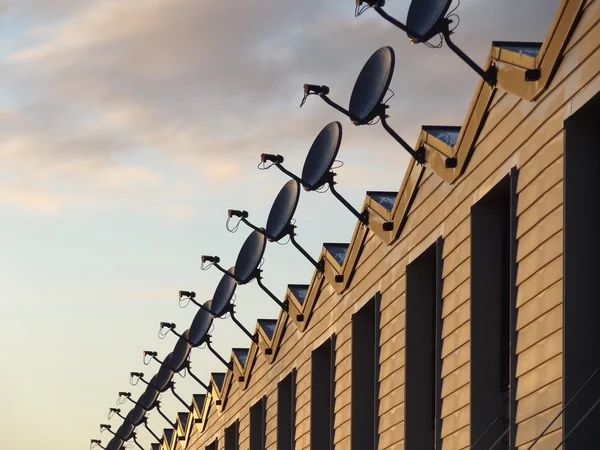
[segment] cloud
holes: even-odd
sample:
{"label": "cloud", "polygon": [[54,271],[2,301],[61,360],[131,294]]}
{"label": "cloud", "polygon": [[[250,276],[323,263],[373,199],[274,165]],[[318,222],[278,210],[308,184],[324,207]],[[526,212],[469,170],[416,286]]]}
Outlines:
{"label": "cloud", "polygon": [[[217,3],[204,1],[90,0],[31,0],[13,4],[10,13],[31,26],[19,35],[18,44],[0,63],[0,111],[0,154],[4,171],[57,196],[67,183],[84,197],[88,190],[93,199],[103,194],[113,202],[138,200],[140,195],[155,196],[157,189],[172,193],[171,185],[182,176],[193,175],[199,192],[209,183],[222,187],[232,179],[250,178],[260,152],[299,155],[307,150],[317,132],[330,120],[341,120],[344,125],[344,147],[383,154],[396,146],[384,132],[346,126],[349,122],[313,97],[302,110],[297,109],[304,81],[330,85],[333,98],[345,106],[354,81],[365,60],[378,47],[391,43],[396,50],[397,60],[390,122],[409,140],[416,138],[422,123],[462,123],[477,77],[447,49],[433,50],[407,44],[406,36],[371,11],[356,19],[349,1],[290,0]],[[551,17],[545,0],[536,0],[525,6],[517,0],[498,3],[480,0],[464,1],[460,11],[463,22],[455,37],[478,60],[485,58],[492,38],[542,39]],[[388,7],[401,18],[406,13],[407,1]]]}

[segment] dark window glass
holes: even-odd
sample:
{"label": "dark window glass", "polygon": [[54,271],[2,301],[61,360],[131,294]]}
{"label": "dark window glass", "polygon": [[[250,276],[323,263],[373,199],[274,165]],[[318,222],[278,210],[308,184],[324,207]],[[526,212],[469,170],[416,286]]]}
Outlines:
{"label": "dark window glass", "polygon": [[511,210],[511,201],[512,181],[516,180],[516,175],[506,177],[472,207],[471,212],[471,425],[471,443],[479,441],[478,446],[488,448],[506,432],[502,440],[504,448],[508,448],[510,435],[507,431],[509,424],[511,376],[511,308],[512,284],[513,235],[514,229]]}
{"label": "dark window glass", "polygon": [[264,397],[254,404],[250,409],[250,450],[265,450],[266,432],[266,397]]}
{"label": "dark window glass", "polygon": [[440,408],[441,373],[440,369],[441,349],[441,250],[442,242],[441,238],[406,267],[406,325],[405,334],[406,338],[405,359],[405,446],[407,450],[418,450],[440,448],[440,427],[441,423]]}
{"label": "dark window glass", "polygon": [[310,418],[311,424],[311,448],[322,450],[331,450],[333,446],[334,416],[334,399],[335,361],[334,355],[335,347],[335,336],[333,336],[312,352],[311,389],[311,414]]}
{"label": "dark window glass", "polygon": [[352,316],[352,336],[351,403],[351,446],[353,450],[377,450],[378,428],[379,350],[380,295],[378,294]]}
{"label": "dark window glass", "polygon": [[225,429],[224,436],[224,446],[225,444],[224,450],[239,450],[239,421],[237,420]]}
{"label": "dark window glass", "polygon": [[295,447],[295,416],[296,394],[296,370],[294,369],[291,373],[282,380],[278,385],[277,414],[277,450],[293,450]]}
{"label": "dark window glass", "polygon": [[[600,110],[600,92],[565,121],[564,179],[564,300],[563,305],[564,351],[563,359],[564,383],[563,404],[569,402],[600,365],[600,297],[599,293],[600,253],[600,155],[598,142]],[[563,435],[571,433],[562,448],[566,450],[585,450],[599,448],[600,407],[591,410],[594,403],[600,396],[600,373],[598,373],[569,405],[563,416]],[[577,426],[578,422],[587,414],[586,418]]]}

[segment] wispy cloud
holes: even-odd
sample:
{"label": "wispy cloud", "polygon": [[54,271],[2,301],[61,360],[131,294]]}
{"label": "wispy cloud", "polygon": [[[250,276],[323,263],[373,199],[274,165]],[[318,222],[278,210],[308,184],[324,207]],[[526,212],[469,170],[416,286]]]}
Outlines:
{"label": "wispy cloud", "polygon": [[[93,0],[32,0],[12,3],[11,14],[32,24],[20,37],[20,45],[0,62],[0,153],[3,169],[26,185],[35,185],[51,198],[62,195],[66,182],[78,193],[72,202],[83,199],[88,189],[93,198],[103,194],[116,203],[142,195],[155,196],[157,187],[169,192],[178,171],[193,172],[200,192],[204,180],[219,184],[246,177],[261,152],[283,153],[307,148],[315,134],[327,121],[341,118],[315,100],[300,112],[297,108],[303,81],[330,84],[333,97],[345,105],[357,72],[373,49],[391,42],[397,49],[398,59],[391,112],[394,125],[411,138],[417,135],[420,124],[438,117],[457,125],[469,100],[475,78],[449,51],[435,51],[407,46],[405,36],[373,13],[354,19],[350,2],[295,1],[218,3],[201,1]],[[485,35],[480,26],[493,8],[495,21],[507,30],[521,2],[511,0],[514,9],[473,0],[462,3],[468,21],[457,36],[475,56],[486,54],[490,40],[472,40],[473,30]],[[344,145],[367,148],[372,152],[382,152],[393,144],[385,134],[347,128]],[[543,18],[518,38],[542,37],[549,18]],[[528,20],[539,13],[528,3],[524,14]],[[405,12],[407,1],[392,6],[400,16]],[[19,204],[27,196],[15,195],[10,204]],[[54,209],[73,204],[58,200]],[[511,36],[505,31],[497,38]],[[546,0],[535,0],[538,6]]]}

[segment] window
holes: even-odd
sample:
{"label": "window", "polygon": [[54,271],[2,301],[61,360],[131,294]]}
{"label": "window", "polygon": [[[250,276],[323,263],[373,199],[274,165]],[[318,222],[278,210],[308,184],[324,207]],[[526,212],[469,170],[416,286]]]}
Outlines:
{"label": "window", "polygon": [[505,178],[471,208],[471,391],[471,443],[479,442],[477,447],[488,448],[505,433],[503,440],[505,448],[509,446],[510,434],[508,430],[511,405],[511,354],[511,343],[515,341],[511,335],[513,288],[515,283],[511,281],[515,271],[514,252],[515,215],[511,212],[516,203],[511,201],[516,183],[516,172]]}
{"label": "window", "polygon": [[295,369],[278,384],[277,415],[277,450],[293,450],[295,447],[295,422],[296,388],[296,371]]}
{"label": "window", "polygon": [[441,325],[441,262],[442,242],[440,238],[437,243],[431,246],[406,267],[406,272],[405,387],[405,446],[407,450],[439,449],[441,445],[441,415],[439,407],[441,386]]}
{"label": "window", "polygon": [[378,428],[379,350],[380,294],[378,294],[352,316],[351,395],[351,449],[356,450],[377,450]]}
{"label": "window", "polygon": [[266,432],[266,397],[264,397],[250,408],[250,450],[265,450]]}
{"label": "window", "polygon": [[[563,371],[564,381],[563,405],[570,401],[600,365],[600,310],[598,274],[600,270],[600,155],[598,151],[598,118],[600,114],[600,93],[593,98],[565,121],[564,178],[564,290],[563,313],[564,339]],[[566,409],[563,418],[563,436],[573,432],[562,446],[566,450],[598,448],[598,425],[600,421],[600,408],[594,409],[576,429],[576,424],[580,421],[600,396],[600,374],[597,374]]]}
{"label": "window", "polygon": [[218,450],[218,441],[216,438],[212,443],[205,447],[205,450]]}
{"label": "window", "polygon": [[329,450],[333,449],[334,415],[334,405],[335,399],[334,394],[335,372],[335,335],[312,352],[311,387],[311,412],[310,418],[311,440],[310,449]]}
{"label": "window", "polygon": [[230,426],[225,429],[224,436],[224,450],[239,450],[239,420],[235,420]]}

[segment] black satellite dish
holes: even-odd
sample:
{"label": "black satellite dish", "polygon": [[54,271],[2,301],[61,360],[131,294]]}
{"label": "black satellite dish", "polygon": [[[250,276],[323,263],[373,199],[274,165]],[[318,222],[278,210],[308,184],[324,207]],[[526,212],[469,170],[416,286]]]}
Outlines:
{"label": "black satellite dish", "polygon": [[106,450],[119,450],[123,447],[124,441],[120,438],[118,436],[114,436],[111,440],[106,447]]}
{"label": "black satellite dish", "polygon": [[[423,147],[415,151],[409,144],[390,127],[387,121],[388,117],[386,111],[388,106],[385,102],[384,98],[389,88],[395,65],[395,55],[393,49],[388,46],[379,49],[371,55],[361,70],[353,89],[348,111],[334,102],[327,96],[330,89],[326,86],[304,84],[304,96],[301,106],[305,103],[308,96],[312,94],[317,94],[328,104],[349,117],[355,125],[363,125],[371,123],[375,118],[379,118],[385,130],[421,165],[425,162],[425,151]],[[456,167],[456,158],[446,158],[446,167]]]}
{"label": "black satellite dish", "polygon": [[[165,327],[166,328],[181,339],[185,340],[191,347],[197,347],[205,343],[211,352],[230,370],[232,365],[222,358],[211,345],[211,337],[208,333],[212,324],[213,317],[210,311],[211,302],[209,299],[203,306],[196,315],[192,323],[193,330],[191,328],[180,334],[175,330],[176,326],[174,323],[162,322],[160,324],[159,336]],[[189,360],[186,356],[186,361],[184,365],[180,366],[180,370],[186,368],[189,375],[210,393],[210,388],[196,376],[192,372]]]}
{"label": "black satellite dish", "polygon": [[125,419],[126,420],[131,423],[135,426],[141,424],[144,419],[146,412],[141,406],[137,405],[135,405],[130,411],[127,415]]}
{"label": "black satellite dish", "polygon": [[[342,135],[342,125],[338,122],[331,122],[322,129],[313,142],[305,160],[301,178],[289,171],[283,165],[284,158],[280,155],[266,154],[261,154],[261,162],[270,161],[283,172],[298,182],[301,183],[305,190],[312,191],[317,190],[327,183],[333,195],[362,223],[368,225],[367,211],[360,213],[351,205],[347,202],[343,196],[336,190],[334,178],[336,174],[332,171],[332,167],[336,159],[341,143]],[[296,247],[308,258],[310,257],[298,246]],[[322,271],[322,264],[319,264],[318,270]]]}
{"label": "black satellite dish", "polygon": [[148,385],[145,391],[140,398],[137,404],[146,411],[151,410],[159,395],[159,391],[155,387]]}
{"label": "black satellite dish", "polygon": [[264,285],[261,280],[261,269],[259,268],[264,252],[266,245],[266,236],[257,230],[253,230],[244,243],[238,255],[233,275],[219,265],[220,259],[218,256],[211,256],[203,255],[201,258],[203,264],[208,261],[226,275],[233,277],[238,284],[246,284],[255,279],[260,288],[274,301],[283,309],[287,311],[287,305],[282,302],[269,290]]}
{"label": "black satellite dish", "polygon": [[220,318],[229,313],[232,320],[253,342],[258,343],[258,337],[250,333],[235,316],[235,309],[232,300],[236,290],[237,284],[232,276],[234,272],[234,266],[228,270],[229,274],[223,275],[213,295],[211,303],[210,310],[195,300],[196,293],[192,291],[179,291],[180,305],[182,298],[186,298],[200,308],[205,310],[215,317]]}
{"label": "black satellite dish", "polygon": [[368,7],[361,7],[362,3],[372,7],[386,20],[407,33],[412,43],[425,43],[432,47],[439,47],[442,43],[433,45],[428,42],[438,34],[442,35],[444,40],[450,48],[454,52],[477,73],[482,77],[485,82],[494,87],[497,81],[497,70],[495,66],[491,66],[485,71],[479,66],[460,49],[453,42],[450,37],[459,23],[452,27],[454,22],[453,17],[459,18],[454,12],[455,8],[448,14],[451,5],[453,0],[412,0],[408,12],[406,24],[402,23],[385,12],[382,8],[385,2],[384,0],[357,0],[357,10],[361,12]]}
{"label": "black satellite dish", "polygon": [[295,179],[291,179],[282,188],[278,194],[271,208],[267,221],[266,228],[259,228],[247,220],[249,214],[247,211],[233,210],[228,210],[228,217],[237,216],[247,225],[254,230],[266,236],[269,241],[274,242],[279,242],[284,236],[289,236],[292,243],[301,253],[319,272],[323,272],[323,264],[315,261],[298,243],[295,239],[295,226],[291,223],[298,204],[300,193],[300,182]]}
{"label": "black satellite dish", "polygon": [[[179,335],[173,330],[176,325],[168,323],[161,322],[161,328],[166,327],[171,329],[175,335],[180,336],[173,352],[166,356],[162,362],[158,357],[158,353],[154,351],[143,351],[144,364],[148,366],[149,362],[145,360],[148,356],[152,359],[161,364],[161,371],[165,366],[174,373],[178,373],[187,368],[187,373],[205,389],[205,390],[210,391],[209,387],[192,373],[189,358],[189,354],[191,347],[188,341],[188,330],[181,335]],[[191,410],[191,406],[184,401],[177,393],[175,390],[175,384],[172,380],[168,386],[173,394],[179,402],[189,410]],[[172,363],[172,358],[176,351],[178,353]],[[182,339],[187,344],[185,345],[181,344]],[[138,373],[134,373],[132,374],[139,375]]]}
{"label": "black satellite dish", "polygon": [[118,436],[125,441],[127,441],[131,438],[135,428],[133,424],[126,422],[124,422],[117,430],[116,435]]}
{"label": "black satellite dish", "polygon": [[[130,401],[136,405],[136,408],[139,408],[143,410],[143,417],[140,423],[144,425],[147,430],[156,440],[160,440],[156,434],[150,429],[147,422],[147,418],[145,415],[147,411],[143,407],[141,402],[149,400],[142,400],[146,397],[146,392],[144,392],[137,402],[133,401],[131,398],[131,393],[127,392],[119,392],[119,398],[117,402],[119,404],[121,404],[128,399]],[[115,410],[120,417],[136,426],[134,422],[134,416],[139,413],[134,413],[135,407],[125,419],[119,414],[120,410]],[[110,411],[113,411],[112,407]],[[121,401],[122,397],[124,399]],[[156,395],[158,396],[158,392]],[[130,415],[132,416],[130,419]]]}
{"label": "black satellite dish", "polygon": [[[211,302],[210,300],[204,303],[203,308],[199,309],[193,320],[190,328],[180,335],[175,330],[175,324],[163,322],[161,322],[161,329],[166,328],[174,334],[180,337],[180,340],[184,340],[192,347],[197,347],[203,344],[206,344],[210,351],[229,369],[231,369],[231,364],[221,357],[215,349],[211,346],[212,341],[209,332],[213,322],[213,316],[211,312]],[[177,349],[177,345],[173,353],[174,356]],[[186,358],[184,361],[188,360],[186,354]],[[189,348],[187,353],[189,356]],[[184,368],[183,364],[180,368]],[[188,373],[190,372],[188,366]]]}

